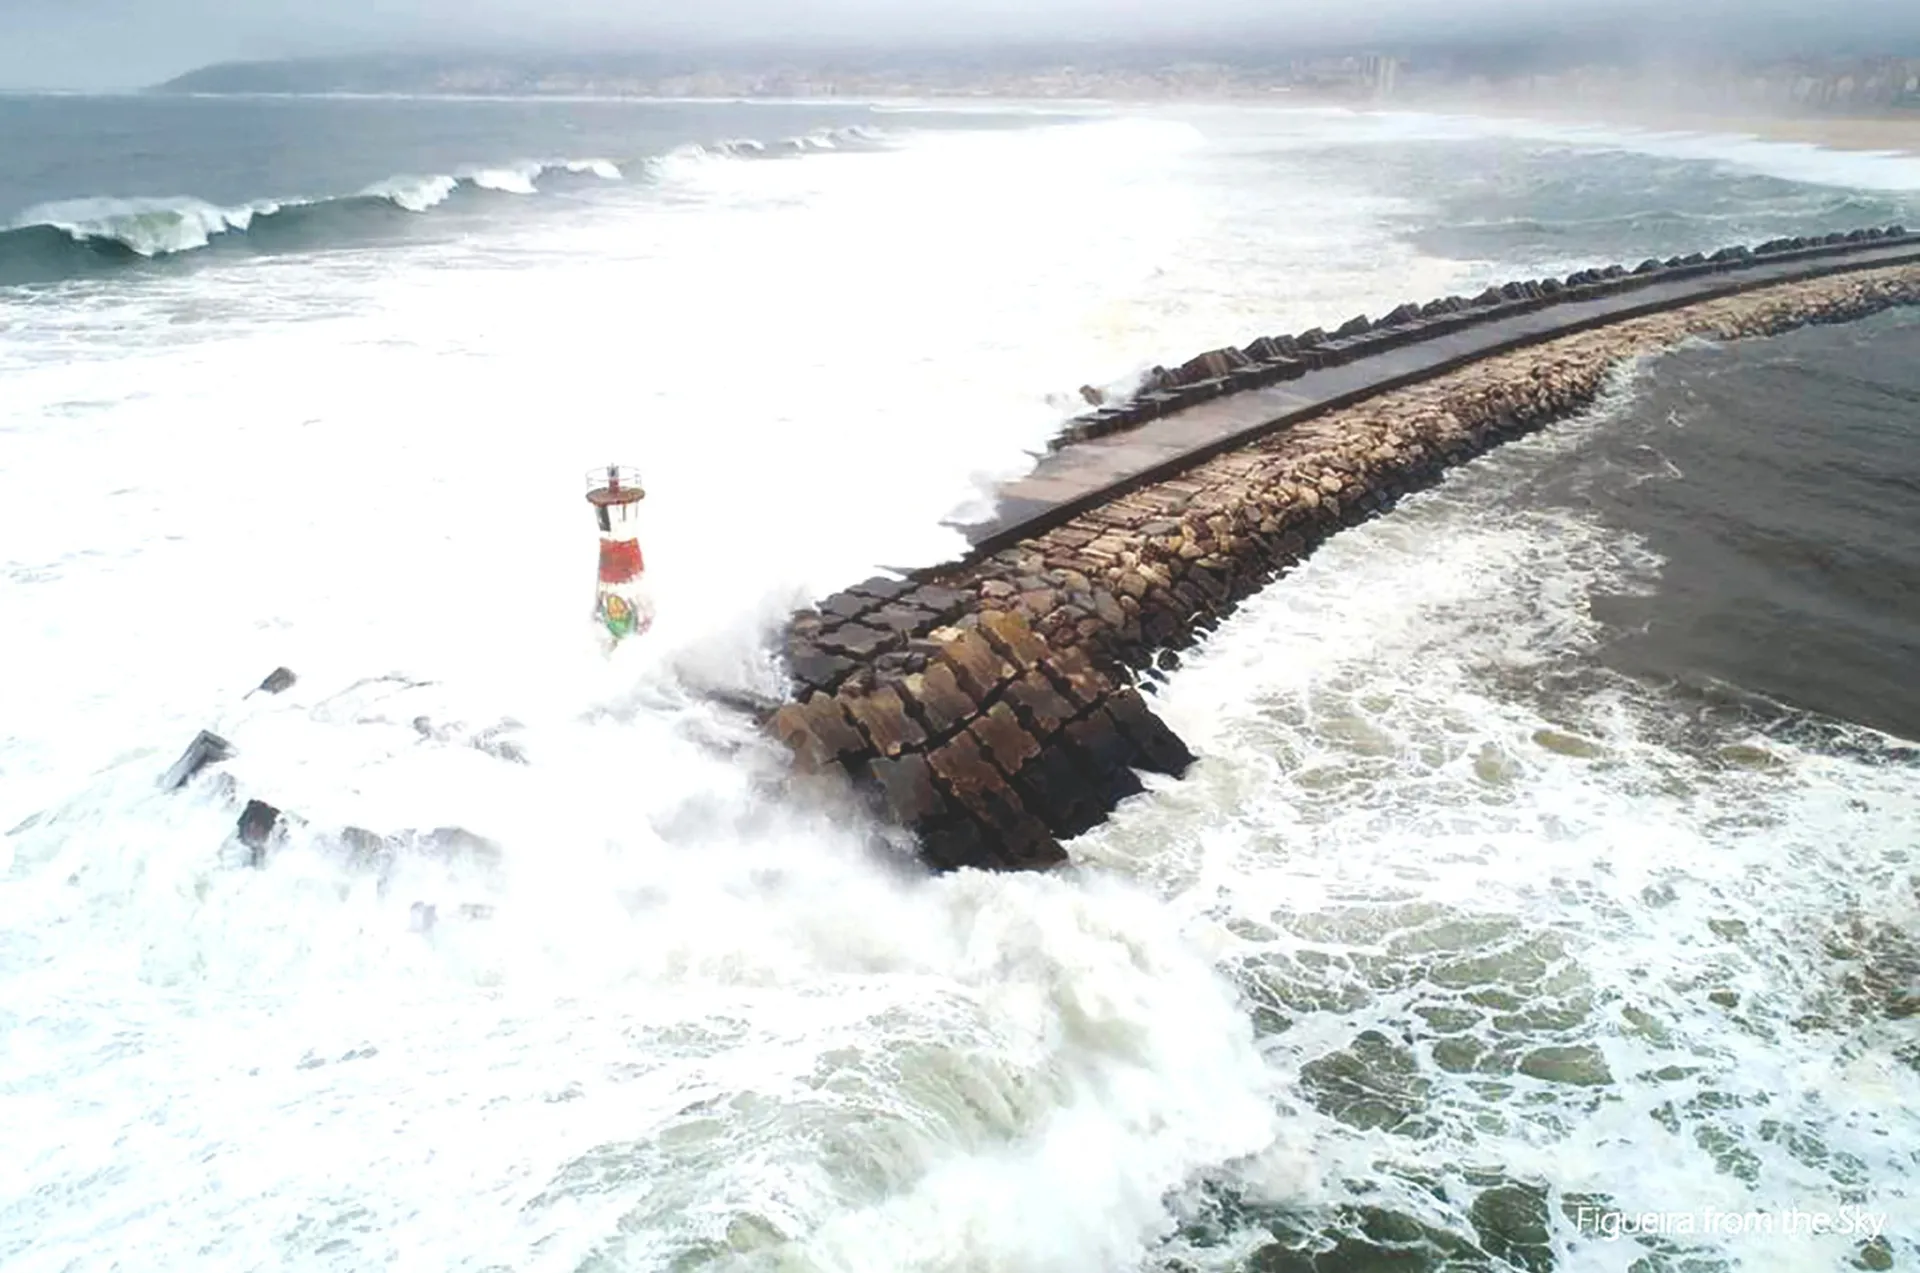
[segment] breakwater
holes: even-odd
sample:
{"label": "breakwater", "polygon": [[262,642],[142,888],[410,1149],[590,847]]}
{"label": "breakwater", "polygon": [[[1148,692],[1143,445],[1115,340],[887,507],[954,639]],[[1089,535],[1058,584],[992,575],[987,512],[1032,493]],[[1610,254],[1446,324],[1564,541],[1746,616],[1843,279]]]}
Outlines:
{"label": "breakwater", "polygon": [[1190,401],[1073,440],[1004,492],[995,518],[966,530],[974,548],[959,560],[900,579],[872,578],[793,618],[785,638],[795,697],[768,721],[804,771],[844,777],[879,810],[914,832],[929,867],[1040,868],[1065,860],[1059,843],[1090,828],[1141,785],[1139,771],[1181,775],[1194,758],[1138,692],[1137,674],[1189,644],[1335,532],[1382,511],[1461,461],[1592,403],[1619,364],[1696,336],[1719,340],[1768,335],[1811,322],[1843,321],[1920,300],[1920,242],[1887,232],[1846,242],[1722,255],[1676,280],[1663,269],[1593,273],[1600,296],[1514,283],[1470,321],[1384,321],[1323,341],[1312,334],[1239,351],[1263,365],[1264,385],[1240,367]]}

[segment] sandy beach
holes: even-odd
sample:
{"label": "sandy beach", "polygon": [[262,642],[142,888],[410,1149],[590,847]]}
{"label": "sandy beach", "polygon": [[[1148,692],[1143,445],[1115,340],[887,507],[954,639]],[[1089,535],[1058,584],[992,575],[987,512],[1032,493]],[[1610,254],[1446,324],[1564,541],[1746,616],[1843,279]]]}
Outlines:
{"label": "sandy beach", "polygon": [[1623,105],[1575,104],[1557,108],[1542,102],[1494,102],[1484,101],[1450,103],[1447,108],[1464,112],[1516,116],[1577,124],[1624,126],[1661,131],[1749,135],[1771,141],[1800,143],[1842,150],[1920,154],[1920,114],[1861,117],[1694,112],[1665,109],[1640,109]]}
{"label": "sandy beach", "polygon": [[1845,150],[1920,153],[1920,116],[1878,118],[1680,115],[1654,115],[1641,118],[1610,118],[1604,122],[1630,122],[1639,126],[1678,131],[1749,134],[1772,141],[1795,142]]}

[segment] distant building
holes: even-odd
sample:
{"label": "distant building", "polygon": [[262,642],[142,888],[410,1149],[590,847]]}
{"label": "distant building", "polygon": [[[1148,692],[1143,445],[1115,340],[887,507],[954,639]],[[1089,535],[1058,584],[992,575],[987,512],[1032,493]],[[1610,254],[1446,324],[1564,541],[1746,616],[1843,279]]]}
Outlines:
{"label": "distant building", "polygon": [[1361,70],[1363,82],[1375,97],[1385,99],[1393,96],[1398,84],[1400,64],[1398,58],[1388,55],[1370,55],[1362,59]]}

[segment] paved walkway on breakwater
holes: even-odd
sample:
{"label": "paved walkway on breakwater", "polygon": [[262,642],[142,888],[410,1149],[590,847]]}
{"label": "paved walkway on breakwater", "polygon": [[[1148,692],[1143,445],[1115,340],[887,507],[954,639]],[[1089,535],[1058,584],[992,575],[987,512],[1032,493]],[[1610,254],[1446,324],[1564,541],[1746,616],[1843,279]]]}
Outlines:
{"label": "paved walkway on breakwater", "polygon": [[1364,377],[1344,392],[1276,417],[1270,409],[1232,417],[1245,404],[1217,399],[1213,434],[1167,461],[1169,477],[1130,471],[1117,483],[1093,481],[981,536],[968,558],[904,579],[874,578],[828,598],[789,624],[786,653],[797,697],[768,720],[803,771],[843,778],[881,814],[915,832],[921,858],[931,867],[1042,868],[1066,860],[1059,843],[1091,828],[1141,785],[1137,770],[1179,775],[1194,759],[1131,684],[1156,654],[1184,646],[1342,527],[1361,522],[1475,454],[1590,404],[1618,363],[1698,335],[1715,340],[1770,334],[1809,322],[1844,321],[1920,300],[1920,242],[1820,262],[1690,289],[1650,305],[1647,287],[1626,306],[1560,323],[1529,339],[1485,340],[1423,372],[1376,358],[1339,370]]}
{"label": "paved walkway on breakwater", "polygon": [[[1920,261],[1920,236],[1913,236],[1699,268],[1710,272],[1683,278],[1628,276],[1616,282],[1631,289],[1592,299],[1564,296],[1530,312],[1490,317],[1456,331],[1416,336],[1411,343],[1367,353],[1348,363],[1308,371],[1283,385],[1238,391],[1138,425],[1126,431],[1077,442],[1044,458],[1033,472],[1000,487],[995,513],[985,521],[959,526],[973,548],[964,561],[997,551],[1139,486],[1170,477],[1205,460],[1294,423],[1503,352],[1607,324],[1778,283],[1882,265]],[[950,563],[918,574],[926,575],[952,568]]]}

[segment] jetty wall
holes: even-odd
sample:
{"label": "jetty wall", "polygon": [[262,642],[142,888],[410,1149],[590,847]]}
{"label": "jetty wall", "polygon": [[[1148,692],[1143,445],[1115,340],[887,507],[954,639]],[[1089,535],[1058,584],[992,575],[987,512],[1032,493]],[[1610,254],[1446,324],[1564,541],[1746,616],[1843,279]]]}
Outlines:
{"label": "jetty wall", "polygon": [[899,579],[871,578],[792,618],[784,641],[795,697],[768,719],[802,771],[844,777],[879,813],[912,830],[930,868],[1036,869],[1065,861],[1061,842],[1096,826],[1120,800],[1141,790],[1140,771],[1180,775],[1195,759],[1137,689],[1137,674],[1156,662],[1164,666],[1247,597],[1271,583],[1332,533],[1381,512],[1463,460],[1591,404],[1619,364],[1694,337],[1722,340],[1769,335],[1809,323],[1845,321],[1920,301],[1920,242],[1895,252],[1876,234],[1871,252],[1811,254],[1751,278],[1699,282],[1646,306],[1610,293],[1612,309],[1542,325],[1535,305],[1521,334],[1485,332],[1482,347],[1379,360],[1377,369],[1344,366],[1320,393],[1290,400],[1251,380],[1228,397],[1209,389],[1179,412],[1157,402],[1151,415],[1070,440],[1036,476],[1010,485],[999,516],[968,531],[975,548],[960,560]]}

